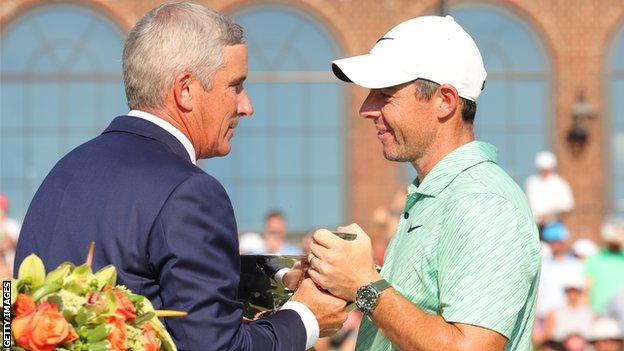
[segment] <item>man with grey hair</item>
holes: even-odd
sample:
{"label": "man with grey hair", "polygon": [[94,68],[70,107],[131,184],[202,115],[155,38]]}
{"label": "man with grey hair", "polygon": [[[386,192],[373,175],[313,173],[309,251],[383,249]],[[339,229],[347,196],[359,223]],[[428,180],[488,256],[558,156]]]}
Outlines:
{"label": "man with grey hair", "polygon": [[[236,222],[228,195],[219,182],[196,166],[196,159],[224,156],[230,152],[230,142],[240,118],[252,115],[253,109],[243,85],[247,72],[247,54],[242,28],[229,19],[202,6],[186,3],[163,4],[147,13],[130,32],[123,53],[123,74],[130,113],[117,117],[101,135],[73,150],[55,165],[37,192],[27,213],[17,252],[18,263],[33,252],[39,255],[50,269],[64,261],[83,262],[86,249],[92,240],[97,243],[93,264],[94,270],[111,263],[118,268],[118,281],[136,293],[148,296],[155,307],[187,311],[188,317],[167,319],[165,323],[180,350],[302,350],[312,347],[318,337],[331,334],[339,329],[346,318],[345,301],[320,290],[310,279],[302,280],[292,298],[276,314],[250,322],[244,322],[242,306],[237,300],[240,271]],[[300,268],[286,274],[304,275]]]}

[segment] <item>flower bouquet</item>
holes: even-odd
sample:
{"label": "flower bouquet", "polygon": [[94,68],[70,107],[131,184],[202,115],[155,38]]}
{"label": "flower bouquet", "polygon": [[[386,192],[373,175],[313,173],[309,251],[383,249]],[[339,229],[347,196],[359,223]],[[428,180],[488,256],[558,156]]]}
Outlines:
{"label": "flower bouquet", "polygon": [[32,254],[23,261],[18,270],[18,278],[11,280],[12,331],[11,350],[49,351],[54,350],[79,351],[130,350],[139,351],[178,350],[158,317],[185,316],[184,312],[155,310],[147,298],[134,294],[122,285],[116,285],[116,268],[110,264],[93,274],[91,266],[94,245],[92,244],[85,264],[78,266],[65,262],[46,275],[44,264],[38,256]]}

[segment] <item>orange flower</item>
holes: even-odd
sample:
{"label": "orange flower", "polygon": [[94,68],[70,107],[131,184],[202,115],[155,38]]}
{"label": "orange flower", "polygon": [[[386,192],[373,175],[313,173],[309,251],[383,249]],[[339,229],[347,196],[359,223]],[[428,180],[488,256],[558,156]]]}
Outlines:
{"label": "orange flower", "polygon": [[13,319],[11,326],[14,338],[16,343],[21,346],[28,349],[29,347],[29,341],[28,343],[30,329],[29,326],[31,320],[35,312],[35,308],[31,310],[18,316]]}
{"label": "orange flower", "polygon": [[127,340],[125,320],[124,318],[118,315],[112,315],[106,319],[106,323],[110,325],[112,329],[107,338],[110,342],[112,346],[112,351],[125,351],[127,348]]}
{"label": "orange flower", "polygon": [[152,325],[149,323],[144,323],[142,326],[145,351],[159,351],[161,345],[160,339],[158,339]]}
{"label": "orange flower", "polygon": [[67,322],[59,312],[55,304],[48,302],[44,302],[35,308],[15,318],[12,323],[13,334],[17,343],[25,349],[35,351],[50,351],[66,340],[69,334],[69,327]]}
{"label": "orange flower", "polygon": [[15,316],[18,316],[24,313],[26,313],[36,308],[35,301],[31,296],[24,294],[20,293],[17,298],[14,304],[13,309],[14,307]]}
{"label": "orange flower", "polygon": [[117,308],[115,312],[116,313],[122,316],[127,320],[131,321],[136,319],[136,312],[134,304],[132,303],[122,291],[115,289],[104,289],[107,290],[111,290],[116,298],[117,300]]}
{"label": "orange flower", "polygon": [[71,329],[70,327],[69,332],[64,342],[72,342],[78,339],[78,336],[76,332],[72,327]]}

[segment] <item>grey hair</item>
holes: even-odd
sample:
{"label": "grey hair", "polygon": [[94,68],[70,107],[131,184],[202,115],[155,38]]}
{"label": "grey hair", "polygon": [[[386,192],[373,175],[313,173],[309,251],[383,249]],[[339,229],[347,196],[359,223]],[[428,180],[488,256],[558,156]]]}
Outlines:
{"label": "grey hair", "polygon": [[148,108],[155,109],[162,108],[166,94],[176,76],[184,72],[189,72],[202,83],[203,88],[207,90],[211,88],[213,75],[223,64],[223,47],[244,43],[244,35],[242,27],[234,22],[228,17],[220,14],[204,6],[191,3],[165,3],[151,10],[132,28],[124,45],[122,62],[124,83],[128,106],[132,109]]}

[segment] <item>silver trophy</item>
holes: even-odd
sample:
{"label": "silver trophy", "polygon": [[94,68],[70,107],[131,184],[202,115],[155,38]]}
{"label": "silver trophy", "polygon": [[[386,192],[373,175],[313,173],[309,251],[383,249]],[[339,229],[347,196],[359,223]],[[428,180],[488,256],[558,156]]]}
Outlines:
{"label": "silver trophy", "polygon": [[[238,300],[243,303],[244,317],[251,319],[255,319],[262,315],[276,311],[292,296],[293,292],[288,289],[283,285],[277,282],[265,272],[270,260],[273,265],[277,263],[282,266],[290,268],[299,260],[306,259],[305,255],[262,254],[244,254],[240,256],[241,258],[241,273],[238,291]],[[345,240],[354,240],[357,235],[352,233],[332,232],[336,235]]]}

